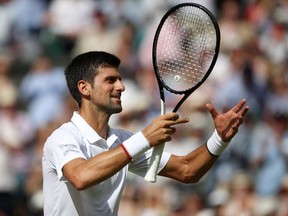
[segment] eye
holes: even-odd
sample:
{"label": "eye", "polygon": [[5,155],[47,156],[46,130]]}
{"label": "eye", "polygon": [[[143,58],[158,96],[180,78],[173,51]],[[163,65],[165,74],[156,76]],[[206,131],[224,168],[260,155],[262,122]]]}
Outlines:
{"label": "eye", "polygon": [[107,77],[106,79],[106,83],[107,82],[112,84],[116,82],[118,78],[116,77]]}

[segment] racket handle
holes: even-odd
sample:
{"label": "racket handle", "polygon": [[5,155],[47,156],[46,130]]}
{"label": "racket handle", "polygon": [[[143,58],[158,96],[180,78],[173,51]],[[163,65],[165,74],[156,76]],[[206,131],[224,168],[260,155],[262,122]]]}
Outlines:
{"label": "racket handle", "polygon": [[158,168],[160,163],[161,158],[164,148],[165,144],[160,144],[162,145],[155,146],[153,149],[152,155],[150,161],[149,167],[144,179],[149,182],[154,183],[156,182]]}

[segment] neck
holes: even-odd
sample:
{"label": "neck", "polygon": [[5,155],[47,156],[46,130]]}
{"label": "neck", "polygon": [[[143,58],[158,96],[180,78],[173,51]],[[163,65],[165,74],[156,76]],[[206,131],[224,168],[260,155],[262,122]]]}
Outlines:
{"label": "neck", "polygon": [[111,115],[107,115],[107,113],[92,112],[91,110],[89,111],[81,109],[80,109],[79,113],[86,122],[96,131],[99,136],[106,140],[108,135],[108,124],[110,116]]}

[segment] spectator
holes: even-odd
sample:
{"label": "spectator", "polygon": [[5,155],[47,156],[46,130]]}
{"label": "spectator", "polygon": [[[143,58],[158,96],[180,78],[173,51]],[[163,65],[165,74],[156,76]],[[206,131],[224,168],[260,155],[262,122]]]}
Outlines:
{"label": "spectator", "polygon": [[22,161],[22,157],[25,153],[25,149],[27,145],[33,137],[31,126],[28,116],[24,112],[17,108],[17,89],[12,85],[5,85],[5,88],[1,89],[0,94],[0,168],[1,177],[0,180],[0,215],[12,215],[13,211],[16,207],[15,199],[18,192],[22,190],[21,178],[25,177],[28,164],[22,162],[26,162],[28,160]]}
{"label": "spectator", "polygon": [[10,48],[9,46],[11,45],[11,38],[12,28],[14,20],[14,10],[11,3],[13,1],[11,0],[0,0],[0,49],[2,50]]}
{"label": "spectator", "polygon": [[250,151],[249,156],[250,166],[250,170],[255,173],[254,176],[255,193],[259,196],[276,196],[279,192],[282,179],[285,174],[287,167],[285,159],[282,153],[282,149],[281,142],[282,142],[287,129],[284,128],[286,123],[282,116],[277,113],[268,112],[264,122],[262,124],[258,123],[254,129],[252,135],[252,145],[249,146]]}
{"label": "spectator", "polygon": [[29,72],[25,75],[20,85],[20,94],[21,98],[27,107],[29,116],[36,130],[55,120],[59,113],[63,112],[64,100],[68,91],[65,81],[63,69],[59,67],[54,66],[52,62],[49,58],[40,56],[35,61],[31,67]]}
{"label": "spectator", "polygon": [[46,32],[44,44],[46,50],[49,54],[50,57],[63,63],[70,55],[74,47],[76,40],[88,29],[94,28],[94,24],[93,20],[95,9],[95,2],[92,0],[53,0],[50,4],[47,10],[47,13],[45,21],[45,26]]}
{"label": "spectator", "polygon": [[13,46],[17,55],[22,59],[26,61],[30,61],[40,55],[43,50],[42,43],[42,39],[41,35],[44,27],[43,22],[44,24],[44,18],[47,9],[47,5],[46,0],[13,0],[11,5],[12,5],[14,11],[13,28],[11,34],[13,41]]}
{"label": "spectator", "polygon": [[252,216],[252,211],[254,207],[255,200],[254,193],[253,183],[250,176],[248,172],[242,171],[236,171],[233,176],[230,182],[229,188],[230,190],[230,197],[225,206],[224,213],[223,211],[223,216],[228,216],[232,215],[237,214],[237,216]]}

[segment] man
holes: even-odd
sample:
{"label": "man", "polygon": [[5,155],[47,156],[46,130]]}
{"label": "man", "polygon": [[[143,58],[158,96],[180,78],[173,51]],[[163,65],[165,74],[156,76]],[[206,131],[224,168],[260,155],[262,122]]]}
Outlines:
{"label": "man", "polygon": [[[73,97],[78,102],[79,112],[74,112],[70,122],[64,124],[52,133],[45,143],[43,159],[43,167],[44,215],[64,215],[75,216],[98,215],[102,216],[111,215],[117,215],[120,199],[125,183],[127,172],[130,171],[143,177],[147,170],[152,147],[171,140],[171,136],[175,133],[174,125],[187,123],[189,119],[180,117],[175,113],[168,113],[153,120],[151,124],[136,134],[123,130],[109,127],[109,119],[111,115],[122,111],[121,100],[121,95],[125,88],[121,81],[121,77],[118,71],[120,60],[113,55],[103,52],[88,52],[75,57],[65,71],[66,78],[68,87]],[[158,171],[159,175],[171,178],[186,183],[196,182],[210,169],[227,145],[237,132],[243,117],[249,109],[244,106],[246,100],[243,100],[225,114],[219,114],[210,103],[206,105],[213,118],[216,130],[207,143],[186,156],[179,156],[163,153]]]}

